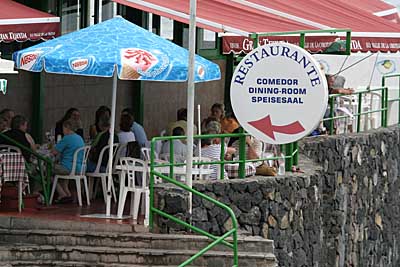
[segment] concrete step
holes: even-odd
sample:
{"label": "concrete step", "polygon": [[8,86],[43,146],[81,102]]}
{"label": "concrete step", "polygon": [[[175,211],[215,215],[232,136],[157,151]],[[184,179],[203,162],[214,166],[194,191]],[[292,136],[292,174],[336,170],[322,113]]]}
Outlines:
{"label": "concrete step", "polygon": [[[200,250],[208,245],[212,241],[208,238],[203,236],[189,235],[171,235],[161,234],[139,233],[112,233],[108,232],[68,231],[42,230],[24,230],[20,229],[16,230],[4,229],[0,229],[0,242],[11,244],[18,243],[25,243],[43,245],[87,246],[138,248],[160,249],[167,248],[169,249],[184,250],[189,248],[193,250]],[[257,237],[238,237],[238,247],[239,251],[267,253],[274,253],[273,241]],[[223,245],[218,245],[212,250],[223,251],[231,251],[231,249]]]}
{"label": "concrete step", "polygon": [[108,224],[95,222],[85,221],[59,220],[48,220],[41,218],[18,217],[2,216],[0,214],[0,229],[22,229],[39,230],[43,229],[48,230],[59,230],[61,229],[67,231],[81,231],[102,232],[125,233],[140,232],[148,232],[148,229],[141,225],[119,224]]}
{"label": "concrete step", "polygon": [[[61,261],[41,260],[37,260],[27,261],[15,260],[17,261],[3,262],[0,263],[0,267],[55,267],[53,266],[62,267],[150,267],[153,265],[141,265],[123,264],[105,263],[107,264],[99,263],[84,262],[68,261]],[[160,265],[156,267],[173,267],[173,265]]]}
{"label": "concrete step", "polygon": [[[4,244],[0,246],[0,262],[27,261],[41,260],[42,261],[55,261],[80,262],[83,260],[88,263],[103,264],[127,264],[136,264],[160,266],[165,265],[177,266],[198,252],[198,250],[178,250],[156,249],[123,248],[107,247],[79,246],[60,246],[25,244]],[[209,251],[201,257],[195,260],[193,266],[224,267],[231,267],[233,264],[233,259],[232,252],[226,251]],[[251,253],[243,252],[239,254],[240,266],[247,267],[276,267],[275,255],[269,253]]]}

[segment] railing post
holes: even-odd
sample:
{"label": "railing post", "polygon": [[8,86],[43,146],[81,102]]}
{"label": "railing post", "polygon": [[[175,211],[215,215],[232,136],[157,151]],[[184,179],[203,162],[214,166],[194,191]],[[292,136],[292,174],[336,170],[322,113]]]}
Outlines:
{"label": "railing post", "polygon": [[361,120],[362,104],[362,93],[359,93],[358,96],[358,109],[357,126],[357,133],[360,132],[361,124]]}
{"label": "railing post", "polygon": [[290,157],[285,159],[285,169],[286,171],[290,171],[293,165],[293,156],[292,158],[293,150],[293,144],[295,143],[284,144],[285,152],[285,156],[286,158],[289,154],[290,156]]}
{"label": "railing post", "polygon": [[150,191],[150,205],[149,218],[149,222],[150,230],[152,231],[154,228],[153,216],[154,202],[154,158],[154,153],[155,145],[154,138],[151,142],[150,159],[150,179],[149,183]]}
{"label": "railing post", "polygon": [[386,87],[384,88],[385,94],[385,108],[384,112],[385,118],[385,122],[384,127],[387,127],[388,117],[388,93],[389,93],[388,91],[388,87]]}
{"label": "railing post", "polygon": [[329,97],[330,112],[330,116],[329,114],[330,119],[329,123],[330,127],[329,131],[329,135],[332,135],[334,132],[334,119],[333,121],[334,113],[334,107],[335,97],[331,97],[330,99]]}
{"label": "railing post", "polygon": [[[293,145],[293,150],[291,155],[293,155],[293,163],[296,167],[298,164],[298,142],[294,142]],[[294,155],[293,153],[296,151],[296,152]]]}
{"label": "railing post", "polygon": [[[174,177],[174,148],[173,140],[170,139],[169,141],[170,147],[170,151],[169,160],[170,164],[171,164],[169,168],[170,174],[169,176],[172,177]],[[186,182],[188,178],[186,178],[185,180]]]}
{"label": "railing post", "polygon": [[220,161],[223,163],[219,164],[220,168],[220,179],[223,180],[224,178],[224,173],[225,175],[224,168],[225,151],[225,144],[224,139],[226,138],[222,137],[221,138],[220,140],[221,144]]}
{"label": "railing post", "polygon": [[385,109],[384,111],[385,107],[385,94],[386,96],[385,91],[383,87],[381,90],[381,127],[385,127]]}
{"label": "railing post", "polygon": [[241,178],[245,178],[245,169],[246,151],[246,136],[243,129],[241,129],[240,132],[242,134],[239,138],[239,177]]}

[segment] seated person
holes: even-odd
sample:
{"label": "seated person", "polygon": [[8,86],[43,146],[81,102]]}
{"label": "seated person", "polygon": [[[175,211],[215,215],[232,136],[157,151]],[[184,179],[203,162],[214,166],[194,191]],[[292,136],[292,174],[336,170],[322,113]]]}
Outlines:
{"label": "seated person", "polygon": [[[342,88],[342,85],[343,87],[345,81],[343,77],[339,76],[342,78],[338,78],[338,82],[337,80],[336,82],[337,76],[326,74],[325,76],[327,80],[329,94],[338,94],[349,95],[353,93],[354,93],[354,89],[350,88]],[[331,127],[331,123],[329,120],[325,120],[327,121],[324,121],[323,126],[325,128],[329,131]],[[324,116],[324,118],[329,118],[330,116],[330,107],[328,103],[328,106]],[[335,131],[337,127],[336,128],[334,124],[334,131]],[[341,87],[337,87],[340,86],[341,84]],[[335,117],[335,112],[334,115]]]}
{"label": "seated person", "polygon": [[[74,130],[79,125],[75,125],[76,121],[72,120],[67,120],[63,122],[63,133],[64,137],[60,140],[51,153],[56,156],[58,155],[60,158],[59,164],[54,164],[54,174],[67,175],[71,173],[73,162],[74,154],[77,149],[84,147],[84,142],[81,136],[77,135]],[[69,180],[60,180],[57,184],[56,188],[58,195],[56,202],[67,203],[72,201],[72,196],[68,186]],[[76,171],[80,172],[82,165],[83,157],[83,153],[79,153],[76,164]]]}
{"label": "seated person", "polygon": [[221,125],[221,133],[232,133],[232,131],[236,129],[239,125],[236,119],[233,114],[229,117],[225,117],[225,112],[224,105],[220,103],[217,103],[213,104],[210,111],[211,111],[209,117],[204,120],[203,119],[202,126],[203,130],[209,122],[213,120],[214,120],[218,121]]}
{"label": "seated person", "polygon": [[[202,147],[201,149],[201,153],[202,157],[206,157],[211,159],[214,161],[220,161],[221,153],[221,149],[220,138],[209,138],[205,139],[202,139],[201,142]],[[219,176],[217,164],[211,164],[211,169],[213,169],[213,173],[210,176],[211,179],[218,179]],[[232,158],[232,154],[235,153],[235,149],[231,148],[228,147],[225,152],[225,158]],[[215,132],[210,131],[205,133],[206,134],[218,134]],[[200,155],[198,148],[195,153],[196,157]],[[226,172],[224,169],[224,178],[228,177]]]}
{"label": "seated person", "polygon": [[7,119],[0,116],[0,133],[4,133],[5,132],[9,129],[8,127],[8,123]]}
{"label": "seated person", "polygon": [[[36,147],[32,138],[27,133],[28,123],[25,117],[21,116],[22,115],[17,115],[12,119],[11,124],[11,129],[3,133],[7,136],[11,138],[20,144],[21,145],[16,145],[13,143],[6,140],[0,140],[1,144],[16,146],[21,148],[21,152],[26,161],[30,162],[30,153],[22,148],[23,147],[31,148],[32,149],[36,149]],[[32,139],[31,141],[29,140]],[[33,142],[32,144],[30,143]]]}
{"label": "seated person", "polygon": [[[186,160],[186,156],[187,148],[186,144],[181,141],[183,140],[173,140],[174,158],[174,162],[182,163]],[[166,157],[164,158],[169,158],[170,152],[170,145],[169,141],[163,143],[161,150],[160,155],[161,158]],[[172,135],[175,136],[183,136],[184,134],[184,129],[180,127],[177,127],[173,129]]]}
{"label": "seated person", "polygon": [[56,123],[55,133],[56,141],[58,138],[58,136],[64,137],[63,130],[63,122],[70,119],[74,121],[75,128],[76,128],[75,132],[83,138],[84,138],[83,132],[82,123],[80,119],[80,113],[78,109],[74,108],[69,108],[62,119]]}
{"label": "seated person", "polygon": [[231,114],[221,119],[220,124],[221,122],[221,132],[224,133],[231,133],[240,126],[233,112]]}
{"label": "seated person", "polygon": [[12,129],[11,128],[11,122],[13,118],[15,115],[13,110],[9,109],[6,108],[6,109],[1,110],[0,113],[0,117],[4,118],[7,122],[7,126],[6,130]]}
{"label": "seated person", "polygon": [[[101,132],[97,136],[91,146],[92,146],[89,154],[89,158],[87,166],[87,172],[94,172],[96,168],[99,158],[102,149],[109,144],[110,132],[110,118],[106,115],[104,115],[100,118],[99,125]],[[100,171],[105,173],[108,163],[109,153],[107,152],[103,154]],[[118,143],[118,136],[114,135],[114,143]]]}
{"label": "seated person", "polygon": [[121,115],[123,114],[127,114],[131,116],[133,121],[132,128],[131,126],[131,131],[134,133],[136,141],[138,142],[141,147],[146,147],[147,143],[148,142],[146,133],[142,125],[141,125],[135,121],[133,110],[129,108],[125,108],[122,112]]}
{"label": "seated person", "polygon": [[[354,89],[350,88],[343,88],[337,86],[345,83],[344,82],[336,81],[336,77],[336,76],[328,74],[325,75],[325,76],[327,80],[329,94],[339,94],[348,95],[354,93]],[[334,83],[336,82],[336,84]]]}
{"label": "seated person", "polygon": [[[120,120],[120,131],[118,134],[118,139],[120,144],[127,144],[130,142],[136,141],[134,133],[130,130],[133,124],[133,119],[130,115],[126,114],[122,114]],[[121,156],[126,156],[127,152],[127,151],[126,147],[125,149],[121,151]]]}
{"label": "seated person", "polygon": [[89,136],[90,140],[94,140],[98,133],[101,132],[101,131],[98,124],[99,124],[100,117],[104,114],[107,114],[110,118],[111,114],[111,110],[106,106],[101,106],[96,110],[95,117],[95,122],[94,124],[90,126],[89,132]]}
{"label": "seated person", "polygon": [[[252,136],[246,136],[246,148],[245,146],[246,159],[250,160],[255,159],[260,159],[262,156],[262,142],[254,137]],[[255,167],[256,167],[256,171],[255,174],[257,175],[270,176],[274,176],[277,174],[275,168],[262,161],[258,161],[251,164]],[[240,142],[241,141],[237,140],[232,143],[232,147],[239,151]]]}
{"label": "seated person", "polygon": [[[184,130],[184,134],[182,135],[186,135],[187,131],[186,132],[187,126],[187,110],[186,108],[182,108],[177,111],[177,121],[170,123],[167,128],[167,133],[170,137],[171,136],[174,134],[172,133],[175,128],[178,127],[182,128]],[[196,125],[193,125],[193,131],[194,135],[197,135],[198,134]]]}

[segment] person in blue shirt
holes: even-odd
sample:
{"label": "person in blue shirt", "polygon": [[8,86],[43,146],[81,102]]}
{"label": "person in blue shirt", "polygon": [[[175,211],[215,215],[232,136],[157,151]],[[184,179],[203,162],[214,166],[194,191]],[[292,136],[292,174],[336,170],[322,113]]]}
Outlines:
{"label": "person in blue shirt", "polygon": [[[59,156],[60,160],[59,163],[54,165],[54,174],[67,175],[71,173],[73,162],[74,154],[77,149],[84,147],[84,142],[81,136],[75,133],[77,125],[76,126],[73,120],[67,120],[63,122],[63,132],[64,136],[52,152],[53,155]],[[56,202],[65,203],[72,202],[72,195],[70,191],[68,186],[69,180],[62,180],[57,183],[57,187],[56,187],[58,195]],[[76,171],[80,171],[81,169],[83,158],[83,152],[78,154],[76,166]]]}
{"label": "person in blue shirt", "polygon": [[[137,142],[138,142],[141,147],[146,147],[146,145],[148,141],[147,136],[143,127],[143,126],[134,121],[132,127],[131,130],[134,134]],[[134,115],[132,109],[126,108],[121,112],[121,115],[127,114],[131,116],[133,120],[134,120]]]}

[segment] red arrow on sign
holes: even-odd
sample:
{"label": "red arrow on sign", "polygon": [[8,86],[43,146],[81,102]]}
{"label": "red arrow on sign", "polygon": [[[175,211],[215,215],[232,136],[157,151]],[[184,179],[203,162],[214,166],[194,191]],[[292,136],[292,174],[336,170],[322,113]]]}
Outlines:
{"label": "red arrow on sign", "polygon": [[288,134],[297,134],[302,132],[305,130],[304,128],[299,121],[296,121],[287,125],[277,126],[279,125],[274,125],[272,124],[270,115],[267,115],[267,116],[261,119],[256,121],[248,122],[248,123],[274,140],[275,140],[275,137],[274,132]]}

